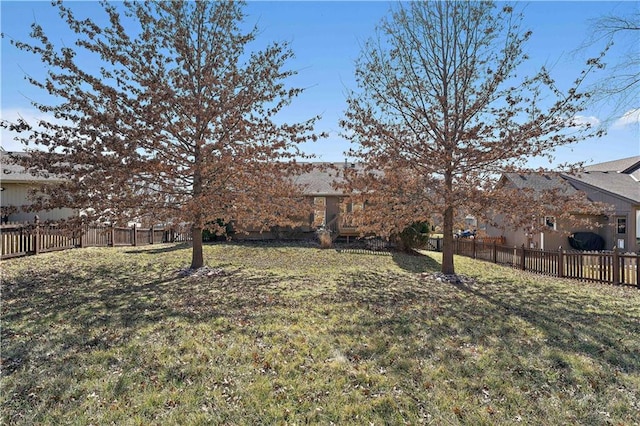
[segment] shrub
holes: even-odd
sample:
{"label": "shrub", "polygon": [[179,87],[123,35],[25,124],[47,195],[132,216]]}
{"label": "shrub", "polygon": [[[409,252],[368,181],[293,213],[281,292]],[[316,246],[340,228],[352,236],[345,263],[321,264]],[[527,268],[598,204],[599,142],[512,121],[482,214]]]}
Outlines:
{"label": "shrub", "polygon": [[331,232],[328,230],[324,229],[320,229],[317,231],[317,235],[320,243],[321,248],[325,249],[327,248],[331,248],[332,244]]}
{"label": "shrub", "polygon": [[399,248],[406,251],[410,251],[414,249],[418,249],[426,247],[428,241],[430,228],[428,223],[424,222],[414,222],[403,230],[397,237]]}
{"label": "shrub", "polygon": [[206,229],[203,230],[203,241],[207,242],[218,241],[222,241],[226,240],[234,234],[235,232],[231,223],[226,223],[221,219],[217,219],[216,221],[208,223]]}

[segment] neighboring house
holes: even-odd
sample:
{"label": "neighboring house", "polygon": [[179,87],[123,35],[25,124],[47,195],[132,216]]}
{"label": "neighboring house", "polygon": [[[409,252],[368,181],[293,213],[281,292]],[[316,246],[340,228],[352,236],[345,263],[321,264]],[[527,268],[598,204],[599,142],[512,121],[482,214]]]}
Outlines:
{"label": "neighboring house", "polygon": [[[340,190],[335,189],[334,185],[344,182],[342,172],[345,167],[356,168],[356,164],[346,163],[313,163],[313,169],[295,177],[294,182],[304,188],[303,194],[308,201],[310,215],[306,216],[304,223],[294,229],[289,228],[273,227],[270,232],[260,232],[249,229],[235,237],[241,239],[266,239],[282,237],[305,238],[312,238],[318,228],[331,229],[333,238],[361,236],[358,228],[350,221],[348,213],[362,208],[362,205],[348,203],[346,195]],[[0,198],[5,222],[16,223],[33,222],[36,214],[41,222],[65,219],[75,214],[73,209],[59,209],[48,211],[25,212],[22,207],[30,204],[29,191],[42,184],[61,182],[61,178],[32,176],[20,166],[11,163],[7,157],[27,154],[0,151],[0,183],[1,187]]]}
{"label": "neighboring house", "polygon": [[292,238],[297,239],[314,238],[317,229],[326,229],[331,231],[331,235],[334,240],[341,237],[348,238],[361,236],[361,232],[351,219],[349,213],[363,208],[362,204],[348,202],[348,196],[343,190],[335,189],[337,185],[344,183],[343,170],[347,168],[355,169],[361,166],[351,163],[311,163],[312,168],[308,171],[294,177],[293,182],[303,188],[303,195],[307,201],[310,213],[300,225],[294,228],[288,227],[273,227],[269,232],[261,232],[251,229],[245,229],[240,233],[236,234],[233,238],[242,239],[257,239]]}
{"label": "neighboring house", "polygon": [[613,214],[609,216],[592,216],[592,222],[601,225],[596,228],[570,228],[568,224],[557,223],[554,217],[538,218],[550,231],[528,233],[524,230],[512,230],[487,226],[487,234],[491,236],[504,235],[507,244],[518,246],[524,245],[531,248],[554,249],[560,247],[569,248],[567,233],[580,232],[594,232],[603,238],[607,249],[618,248],[625,251],[640,252],[640,155],[619,160],[587,166],[583,172],[573,175],[566,174],[552,175],[533,173],[526,174],[504,173],[499,184],[522,189],[526,188],[538,191],[562,188],[568,196],[579,190],[584,192],[589,200],[610,205],[613,209]]}
{"label": "neighboring house", "polygon": [[610,249],[615,246],[621,250],[640,253],[640,155],[619,160],[601,163],[585,167],[585,171],[577,175],[562,175],[575,188],[586,193],[589,199],[596,202],[602,202],[613,206],[613,215],[609,217],[607,225],[599,233],[605,240],[605,246]]}
{"label": "neighboring house", "polygon": [[61,179],[53,176],[49,177],[44,177],[34,176],[26,172],[23,167],[13,164],[9,160],[8,156],[15,156],[26,155],[25,153],[17,152],[7,152],[0,149],[0,202],[2,213],[2,223],[22,223],[27,222],[32,223],[37,215],[41,222],[50,221],[55,221],[67,218],[74,215],[74,210],[68,208],[45,211],[41,211],[25,212],[23,207],[32,204],[28,197],[29,191],[42,184],[54,184],[61,181]]}
{"label": "neighboring house", "polygon": [[304,195],[312,203],[313,211],[309,226],[314,229],[322,227],[330,230],[334,238],[343,237],[356,237],[361,235],[357,225],[351,220],[349,213],[365,208],[362,203],[352,203],[348,201],[347,195],[342,189],[336,189],[336,185],[344,184],[343,171],[348,168],[353,169],[361,168],[358,164],[345,162],[346,163],[315,163],[312,170],[297,177],[295,183],[304,187]]}

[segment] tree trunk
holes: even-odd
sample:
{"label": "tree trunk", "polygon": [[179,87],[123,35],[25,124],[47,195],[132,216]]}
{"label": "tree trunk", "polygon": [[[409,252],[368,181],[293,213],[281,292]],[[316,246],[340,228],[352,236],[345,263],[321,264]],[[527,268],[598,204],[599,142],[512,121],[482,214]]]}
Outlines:
{"label": "tree trunk", "polygon": [[[193,269],[197,269],[204,266],[203,256],[202,237],[204,224],[201,210],[195,213],[194,221],[192,225],[192,260],[190,268]],[[202,158],[201,154],[202,138],[196,144],[194,152],[193,198],[196,202],[200,200],[204,190],[202,182]]]}
{"label": "tree trunk", "polygon": [[194,225],[192,228],[192,260],[190,268],[195,270],[204,266],[203,257],[202,232],[203,232],[203,228]]}
{"label": "tree trunk", "polygon": [[453,255],[453,218],[454,220],[453,209],[451,206],[447,206],[444,213],[443,222],[443,231],[444,233],[443,237],[442,260],[442,273],[450,275],[455,274]]}

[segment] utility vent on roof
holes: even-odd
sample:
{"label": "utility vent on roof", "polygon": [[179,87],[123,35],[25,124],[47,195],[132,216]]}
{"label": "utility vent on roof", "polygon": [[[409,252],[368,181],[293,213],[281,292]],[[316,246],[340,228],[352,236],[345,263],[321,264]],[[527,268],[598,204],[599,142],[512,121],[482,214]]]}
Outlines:
{"label": "utility vent on roof", "polygon": [[551,180],[551,177],[547,175],[544,175],[544,178],[548,180]]}

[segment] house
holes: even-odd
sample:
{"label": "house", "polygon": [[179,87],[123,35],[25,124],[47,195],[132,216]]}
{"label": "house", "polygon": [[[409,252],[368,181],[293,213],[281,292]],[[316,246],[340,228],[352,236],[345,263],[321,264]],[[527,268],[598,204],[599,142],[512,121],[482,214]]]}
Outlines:
{"label": "house", "polygon": [[[342,170],[346,167],[357,169],[357,165],[349,163],[313,163],[308,171],[293,177],[294,183],[304,188],[303,193],[308,202],[310,214],[303,214],[303,223],[294,229],[278,227],[273,227],[270,232],[262,232],[252,229],[245,229],[235,238],[248,239],[295,238],[313,238],[318,228],[331,229],[333,238],[361,236],[359,230],[351,222],[347,214],[363,206],[347,202],[345,194],[333,186],[344,182]],[[62,180],[54,176],[44,177],[30,175],[23,167],[12,163],[9,157],[28,154],[2,151],[0,155],[0,180],[3,223],[9,222],[16,223],[33,222],[36,214],[40,221],[54,221],[67,218],[74,215],[74,209],[59,209],[48,211],[25,212],[23,207],[30,204],[29,191],[42,184],[54,184]]]}
{"label": "house", "polygon": [[310,168],[306,171],[293,177],[293,182],[304,189],[302,194],[306,200],[309,214],[305,213],[302,224],[294,228],[288,227],[272,227],[269,232],[261,232],[255,229],[243,229],[241,233],[235,234],[234,239],[273,239],[277,238],[296,239],[314,238],[317,229],[325,229],[331,231],[331,235],[334,240],[341,238],[348,239],[361,236],[361,232],[348,214],[363,208],[362,203],[353,203],[348,200],[348,195],[338,185],[345,183],[344,172],[345,168],[359,170],[361,166],[353,163],[339,163],[318,162],[310,164]]}
{"label": "house", "polygon": [[331,231],[334,239],[340,237],[350,238],[360,236],[360,230],[348,214],[364,208],[363,203],[353,203],[348,200],[348,195],[338,186],[345,183],[344,176],[344,169],[358,170],[362,168],[360,164],[346,162],[344,163],[314,163],[311,170],[296,177],[295,183],[304,187],[304,196],[308,198],[312,206],[313,213],[309,226],[315,229],[322,227]]}
{"label": "house", "polygon": [[74,210],[68,208],[58,209],[47,211],[37,211],[27,212],[23,208],[31,203],[28,197],[29,191],[43,184],[54,184],[62,181],[59,177],[52,176],[46,177],[38,176],[34,176],[25,171],[23,167],[12,163],[9,157],[27,155],[21,152],[8,152],[0,149],[0,199],[2,223],[16,223],[33,222],[36,214],[41,222],[50,221],[55,221],[67,218],[74,215]]}
{"label": "house", "polygon": [[590,219],[592,224],[599,225],[595,228],[583,227],[556,222],[555,217],[547,216],[539,219],[543,225],[543,232],[528,232],[524,229],[512,230],[489,226],[487,228],[487,235],[494,236],[500,234],[505,237],[506,244],[517,246],[524,245],[529,248],[552,249],[569,246],[567,234],[578,232],[594,232],[604,239],[604,248],[610,249],[617,248],[625,251],[640,252],[640,155],[619,160],[596,164],[586,167],[582,172],[574,174],[559,174],[553,175],[537,173],[520,174],[516,173],[504,173],[499,184],[519,189],[528,189],[537,192],[547,190],[561,190],[568,195],[580,191],[584,193],[590,201],[603,203],[611,206],[613,213],[606,215],[593,215]]}
{"label": "house", "polygon": [[605,240],[605,247],[610,248],[616,247],[621,250],[640,253],[640,155],[628,158],[596,164],[586,167],[584,172],[574,175],[562,175],[574,188],[587,194],[588,198],[593,201],[606,203],[613,207],[613,213],[608,219],[607,225],[599,233]]}

